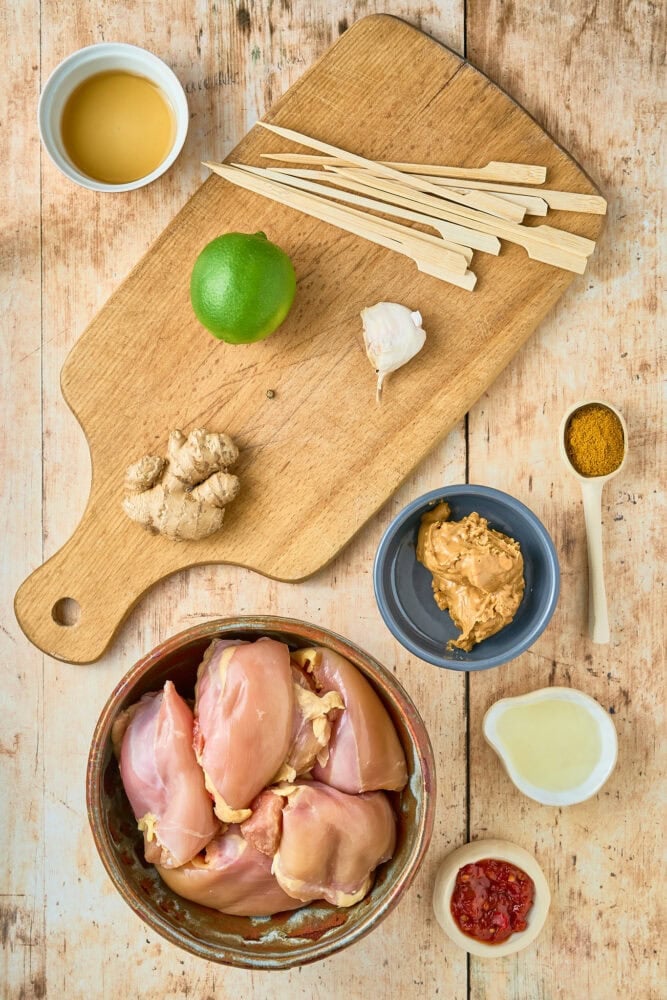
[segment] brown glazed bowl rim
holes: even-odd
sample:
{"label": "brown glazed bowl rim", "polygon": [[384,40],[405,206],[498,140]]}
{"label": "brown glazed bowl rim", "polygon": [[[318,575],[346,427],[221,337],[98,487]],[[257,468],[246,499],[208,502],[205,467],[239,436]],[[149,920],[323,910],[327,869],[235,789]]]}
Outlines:
{"label": "brown glazed bowl rim", "polygon": [[[270,616],[241,616],[234,618],[218,618],[189,628],[167,639],[141,658],[117,684],[102,710],[93,734],[86,775],[86,793],[89,822],[98,854],[114,886],[131,909],[156,932],[174,944],[203,959],[237,967],[257,970],[284,969],[323,959],[356,942],[377,926],[397,904],[412,883],[428,848],[433,830],[435,809],[435,765],[432,747],[423,721],[410,697],[396,677],[373,657],[345,638],[324,628],[295,619]],[[104,776],[111,757],[111,727],[118,713],[138,698],[135,689],[148,672],[169,656],[205,641],[231,634],[252,638],[267,634],[296,636],[306,645],[323,645],[349,659],[369,681],[393,716],[401,719],[400,735],[411,770],[408,785],[416,801],[415,821],[411,828],[406,856],[401,868],[381,896],[351,921],[316,934],[289,935],[299,941],[290,950],[255,953],[246,944],[225,948],[178,927],[126,878],[106,817]],[[410,745],[406,746],[405,731]]]}

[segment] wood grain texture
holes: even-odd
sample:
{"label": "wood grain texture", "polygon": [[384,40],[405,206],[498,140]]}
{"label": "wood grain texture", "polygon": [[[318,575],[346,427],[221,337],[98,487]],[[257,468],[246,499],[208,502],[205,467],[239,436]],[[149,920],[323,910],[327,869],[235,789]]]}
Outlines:
{"label": "wood grain texture", "polygon": [[[498,259],[481,253],[474,266],[479,280],[474,296],[418,272],[408,259],[212,177],[184,207],[81,336],[62,369],[62,392],[82,425],[92,454],[92,491],[82,521],[71,541],[17,593],[16,614],[28,636],[51,656],[86,663],[100,655],[128,611],[152,583],[182,568],[206,562],[240,564],[280,580],[301,580],[326,565],[478,398],[572,281],[572,274],[530,261],[522,249],[507,245]],[[474,164],[492,159],[543,163],[555,187],[591,194],[595,189],[574,163],[501,91],[459,58],[397,18],[378,17],[361,20],[271,109],[270,120],[379,160],[391,155],[422,162],[438,143],[440,158]],[[149,533],[127,519],[120,507],[124,470],[144,454],[163,454],[170,429],[226,430],[242,449],[237,467],[243,494],[226,512],[224,531],[199,542],[177,543]],[[259,228],[291,255],[298,278],[298,295],[288,319],[270,340],[242,347],[223,344],[208,335],[195,320],[189,300],[190,269],[200,249],[222,231],[242,231]],[[360,310],[384,297],[421,307],[428,345],[406,370],[390,379],[381,407],[375,403],[373,375],[360,343]],[[238,162],[258,162],[262,151],[282,148],[285,140],[256,127],[229,157]],[[81,608],[80,622],[68,628],[56,621],[51,609],[64,597],[75,599]],[[595,237],[602,226],[599,217],[569,215],[567,227],[582,236]],[[554,212],[548,223],[558,226],[562,216]]]}
{"label": "wood grain texture", "polygon": [[[664,12],[646,2],[631,10],[623,3],[580,4],[572,0],[547,9],[527,3],[473,2],[468,2],[468,54],[473,61],[514,94],[555,136],[581,157],[609,200],[609,220],[580,295],[567,294],[530,344],[470,414],[469,478],[507,489],[533,507],[553,534],[562,567],[561,600],[550,626],[533,649],[508,666],[470,680],[470,830],[476,838],[500,832],[535,852],[544,865],[553,893],[553,914],[537,945],[511,962],[471,962],[471,997],[589,997],[610,1000],[625,994],[655,1000],[664,995],[665,957],[658,930],[666,915],[660,898],[650,902],[653,860],[664,855],[664,617],[665,506],[660,479],[666,464],[664,422],[658,383],[665,368],[664,321],[660,301],[664,160],[659,93],[664,93]],[[504,777],[499,763],[481,737],[482,715],[495,699],[552,684],[572,685],[592,695],[613,714],[619,737],[619,764],[607,785],[594,800],[569,809],[550,809],[525,800]],[[611,635],[609,646],[594,645],[587,635],[587,583],[584,520],[578,483],[563,470],[557,451],[558,422],[569,407],[584,397],[607,399],[620,409],[628,423],[630,448],[627,466],[603,493],[603,526]],[[537,33],[554,41],[547,49],[533,44]],[[642,919],[637,891],[648,906]]]}
{"label": "wood grain texture", "polygon": [[[2,365],[3,542],[0,646],[5,664],[2,746],[19,753],[0,753],[3,794],[4,897],[2,991],[10,1000],[36,997],[255,1000],[467,999],[467,959],[433,926],[429,892],[440,857],[466,840],[466,702],[463,678],[433,668],[407,655],[384,628],[374,603],[370,576],[375,548],[391,517],[423,491],[466,478],[466,439],[461,421],[332,565],[300,585],[281,584],[231,566],[198,567],[160,583],[124,623],[109,654],[87,671],[40,655],[26,640],[13,617],[10,601],[21,579],[66,541],[84,510],[91,468],[83,435],[60,395],[59,375],[64,359],[90,318],[205,177],[199,160],[224,157],[255,121],[356,18],[385,8],[464,53],[462,2],[248,2],[213,6],[202,1],[71,5],[22,3],[0,28],[11,85],[3,90],[3,119],[12,142],[3,191],[2,278],[7,350]],[[468,2],[468,54],[537,117],[585,166],[612,202],[611,220],[588,279],[567,295],[471,412],[469,426],[470,479],[509,489],[541,514],[555,536],[564,573],[560,607],[537,647],[516,664],[472,680],[470,833],[505,835],[535,850],[551,881],[555,908],[536,951],[498,963],[472,963],[470,987],[474,1000],[550,1000],[555,997],[658,1000],[660,983],[659,886],[650,876],[660,851],[656,747],[660,698],[657,564],[649,520],[657,513],[659,420],[657,282],[660,223],[655,192],[663,22],[658,7],[599,5]],[[219,615],[266,612],[310,619],[347,635],[396,670],[424,716],[436,752],[439,781],[436,829],[425,867],[398,910],[374,933],[338,958],[288,973],[251,975],[194,960],[146,930],[115,893],[97,858],[87,826],[84,792],[86,757],[95,719],[114,684],[140,654],[183,627]],[[121,197],[90,195],[65,181],[42,153],[40,186],[35,109],[39,83],[70,50],[105,39],[141,43],[166,59],[186,85],[192,114],[190,134],[177,168],[150,187]],[[615,818],[611,825],[608,798],[567,811],[526,811],[480,736],[481,712],[495,696],[547,683],[552,670],[555,683],[575,683],[615,709],[621,741],[619,769],[608,784]],[[552,437],[565,406],[587,390],[603,391],[632,419],[633,465],[605,500],[610,590],[623,614],[623,640],[604,651],[586,644],[584,525],[575,484],[562,478]]]}
{"label": "wood grain texture", "polygon": [[[3,318],[0,376],[2,499],[0,507],[0,656],[5,667],[2,691],[3,718],[0,733],[0,852],[4,860],[0,900],[0,990],[22,987],[25,997],[44,997],[47,945],[44,909],[45,881],[43,830],[44,796],[42,742],[44,699],[44,658],[36,649],[22,646],[12,614],[11,590],[26,570],[43,560],[41,536],[42,486],[41,433],[41,273],[39,140],[34,115],[40,85],[39,4],[28,3],[0,17],[0,50],[5,54],[3,85],[0,89],[0,120],[5,126],[5,179],[0,191],[0,296]],[[15,517],[20,504],[23,516]]]}

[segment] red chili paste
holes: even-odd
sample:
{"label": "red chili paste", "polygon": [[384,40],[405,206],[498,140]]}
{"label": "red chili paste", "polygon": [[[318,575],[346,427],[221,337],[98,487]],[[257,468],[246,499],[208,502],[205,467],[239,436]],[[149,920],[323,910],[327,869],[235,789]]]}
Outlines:
{"label": "red chili paste", "polygon": [[451,900],[451,912],[456,923],[463,933],[477,940],[491,944],[499,943],[510,937],[513,933],[525,930],[527,926],[526,918],[532,906],[534,898],[534,882],[525,872],[508,862],[494,859],[486,859],[463,866],[458,872]]}

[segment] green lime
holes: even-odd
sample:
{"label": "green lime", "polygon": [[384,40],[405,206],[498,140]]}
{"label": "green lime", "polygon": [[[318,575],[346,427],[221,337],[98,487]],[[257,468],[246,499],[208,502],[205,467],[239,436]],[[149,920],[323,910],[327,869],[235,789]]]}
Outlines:
{"label": "green lime", "polygon": [[216,238],[205,247],[196,260],[191,277],[190,290],[192,306],[199,321],[218,338],[230,343],[249,343],[265,339],[282,323],[291,308],[296,288],[296,277],[290,258],[281,248],[269,241],[264,233],[247,234],[232,232]]}

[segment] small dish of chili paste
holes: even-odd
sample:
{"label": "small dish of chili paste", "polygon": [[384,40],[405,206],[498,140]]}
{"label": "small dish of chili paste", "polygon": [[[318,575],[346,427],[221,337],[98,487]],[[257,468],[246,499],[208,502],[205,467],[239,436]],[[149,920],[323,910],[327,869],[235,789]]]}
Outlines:
{"label": "small dish of chili paste", "polygon": [[441,926],[453,941],[467,951],[481,957],[498,957],[516,952],[530,944],[542,929],[550,904],[550,892],[541,869],[532,855],[518,846],[502,840],[488,840],[469,843],[455,851],[444,860],[437,874],[433,900],[435,914]]}
{"label": "small dish of chili paste", "polygon": [[458,871],[450,904],[452,914],[461,931],[479,941],[497,944],[508,939],[513,933],[523,931],[527,928],[527,916],[533,904],[534,894],[534,882],[524,871],[508,862],[496,859],[483,859],[478,862],[465,865]]}

